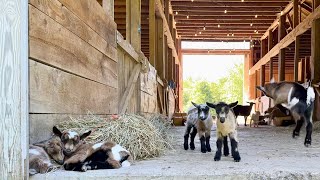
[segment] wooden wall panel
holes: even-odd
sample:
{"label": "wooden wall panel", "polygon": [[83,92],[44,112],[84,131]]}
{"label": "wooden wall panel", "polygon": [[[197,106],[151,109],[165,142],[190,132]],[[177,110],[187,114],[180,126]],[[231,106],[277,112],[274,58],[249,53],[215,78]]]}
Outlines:
{"label": "wooden wall panel", "polygon": [[27,5],[27,1],[11,0],[0,0],[1,7],[0,24],[0,179],[3,180],[28,179],[28,154],[28,102],[28,42]]}
{"label": "wooden wall panel", "polygon": [[42,1],[34,0],[30,0],[29,3],[39,10],[47,15],[62,26],[64,27],[85,41],[110,58],[116,61],[116,55],[117,51],[114,42],[111,43],[100,37],[100,35],[91,28],[83,21],[58,1],[57,0],[53,1],[52,0]]}
{"label": "wooden wall panel", "polygon": [[86,79],[73,75],[52,67],[30,60],[30,113],[57,113],[84,114],[90,111],[97,114],[112,114],[117,113],[117,104],[118,100],[117,95],[117,89]]}
{"label": "wooden wall panel", "polygon": [[117,79],[117,62],[109,58],[74,34],[43,13],[29,4],[30,23],[29,21],[30,33],[29,32],[30,40],[30,57],[39,61],[69,72],[116,88],[118,86]]}
{"label": "wooden wall panel", "polygon": [[159,112],[157,109],[157,84],[156,71],[154,67],[152,67],[149,63],[149,67],[150,67],[148,72],[143,74],[142,72],[140,75],[140,79],[141,101],[141,113],[154,113]]}

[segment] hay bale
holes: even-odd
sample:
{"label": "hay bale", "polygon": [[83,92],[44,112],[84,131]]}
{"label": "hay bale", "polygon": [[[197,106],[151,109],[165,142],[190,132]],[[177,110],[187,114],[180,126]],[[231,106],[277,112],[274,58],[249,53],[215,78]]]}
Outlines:
{"label": "hay bale", "polygon": [[168,131],[171,126],[171,124],[166,120],[165,116],[159,115],[154,115],[149,119],[144,118],[138,115],[126,114],[119,116],[109,116],[105,117],[97,116],[90,114],[83,117],[75,118],[71,118],[71,120],[57,125],[60,129],[70,129],[80,133],[82,133],[88,130],[92,130],[91,135],[85,140],[89,142],[94,143],[105,141],[113,141],[125,147],[129,151],[130,151],[135,161],[136,160],[146,159],[148,158],[157,157],[162,154],[163,154],[166,149],[172,148],[171,143],[172,141],[168,135]]}

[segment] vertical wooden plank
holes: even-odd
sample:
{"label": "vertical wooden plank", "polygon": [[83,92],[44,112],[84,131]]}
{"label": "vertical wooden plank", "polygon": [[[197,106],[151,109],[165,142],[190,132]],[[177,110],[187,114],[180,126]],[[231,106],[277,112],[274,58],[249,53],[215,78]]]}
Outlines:
{"label": "vertical wooden plank", "polygon": [[306,59],[302,59],[301,62],[301,80],[303,84],[305,81],[305,65]]}
{"label": "vertical wooden plank", "polygon": [[[255,79],[254,85],[255,83],[254,87],[256,87],[258,85],[258,70],[256,70],[254,75],[255,77],[254,81]],[[258,93],[257,88],[254,89],[254,98],[255,100],[258,96]]]}
{"label": "vertical wooden plank", "polygon": [[299,23],[299,0],[293,0],[293,27],[295,28]]}
{"label": "vertical wooden plank", "polygon": [[130,10],[131,16],[130,24],[131,22],[130,37],[130,42],[133,47],[136,51],[136,52],[140,52],[141,48],[141,0],[130,0]]}
{"label": "vertical wooden plank", "polygon": [[267,52],[267,47],[268,49],[266,42],[267,42],[266,39],[263,39],[261,42],[261,47],[260,45],[261,53],[261,58],[264,57],[264,56]]}
{"label": "vertical wooden plank", "polygon": [[294,81],[297,82],[298,82],[298,67],[300,52],[300,36],[297,36],[295,42],[295,47],[294,62]]}
{"label": "vertical wooden plank", "polygon": [[269,62],[269,78],[270,82],[271,80],[274,76],[273,71],[273,59],[271,58]]}
{"label": "vertical wooden plank", "polygon": [[126,35],[125,39],[130,43],[131,39],[131,0],[126,0]]}
{"label": "vertical wooden plank", "polygon": [[260,85],[263,86],[265,85],[265,65],[262,65],[260,71]]}
{"label": "vertical wooden plank", "polygon": [[155,39],[156,32],[156,28],[155,11],[155,0],[149,0],[149,61],[151,65],[155,67],[156,51],[156,37]]}
{"label": "vertical wooden plank", "polygon": [[268,51],[270,51],[273,47],[273,33],[271,29],[267,32],[269,32],[268,41]]}
{"label": "vertical wooden plank", "polygon": [[311,33],[311,78],[313,83],[319,83],[320,81],[320,50],[319,52],[320,46],[320,19],[316,19],[312,24]]}
{"label": "vertical wooden plank", "polygon": [[10,0],[0,0],[2,8],[0,19],[0,92],[0,163],[0,179],[28,179],[28,162],[27,158],[28,140],[29,131],[28,126],[28,5],[28,1]]}
{"label": "vertical wooden plank", "polygon": [[110,16],[113,20],[114,18],[114,0],[103,0],[102,3],[103,8],[108,16]]}
{"label": "vertical wooden plank", "polygon": [[165,78],[164,60],[164,45],[165,47],[164,40],[164,36],[163,19],[161,18],[156,18],[157,35],[157,43],[156,48],[157,46],[156,57],[156,64],[155,66],[157,70],[159,76],[163,79]]}
{"label": "vertical wooden plank", "polygon": [[[284,48],[279,51],[278,60],[278,81],[284,81],[285,79],[285,50]],[[278,42],[280,42],[285,35],[286,34],[285,27],[285,15],[284,15],[279,18],[278,39]]]}
{"label": "vertical wooden plank", "polygon": [[250,57],[249,59],[249,54],[245,54],[244,57],[244,82],[243,87],[244,85],[244,91],[243,102],[247,101],[248,99],[249,101],[250,93],[249,95],[250,88],[252,85],[251,81],[250,83],[249,74],[249,69],[250,69],[249,65]]}

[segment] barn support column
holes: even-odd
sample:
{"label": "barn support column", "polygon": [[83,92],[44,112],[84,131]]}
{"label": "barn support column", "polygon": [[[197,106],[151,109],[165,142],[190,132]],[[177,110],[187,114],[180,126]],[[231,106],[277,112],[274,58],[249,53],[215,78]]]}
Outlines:
{"label": "barn support column", "polygon": [[165,35],[164,37],[163,19],[159,18],[156,18],[156,35],[157,39],[156,44],[157,49],[156,52],[156,58],[155,63],[156,61],[155,67],[158,73],[159,77],[161,77],[162,80],[165,79],[165,71],[164,67],[165,63],[164,52],[164,45],[165,47],[164,41]]}
{"label": "barn support column", "polygon": [[244,57],[244,77],[243,92],[244,92],[243,95],[244,95],[243,98],[243,102],[245,102],[249,100],[250,94],[250,88],[251,84],[249,79],[250,77],[249,73],[250,65],[249,67],[250,63],[250,56],[249,54],[245,54]]}
{"label": "barn support column", "polygon": [[[300,36],[297,36],[295,39],[295,46],[294,63],[294,81],[297,82],[298,82],[298,67],[300,52]],[[295,28],[299,23],[299,0],[294,0],[293,3],[293,28]]]}
{"label": "barn support column", "polygon": [[[310,62],[311,66],[311,75],[312,83],[315,84],[319,84],[320,82],[320,50],[319,52],[320,46],[320,19],[317,19],[313,21],[311,29],[311,58]],[[319,94],[316,93],[315,108],[314,106],[313,117],[314,121],[319,121],[320,119],[320,103]],[[313,10],[315,10],[319,5],[320,7],[320,0],[313,0]],[[318,89],[319,91],[319,86]]]}
{"label": "barn support column", "polygon": [[[278,57],[278,81],[284,81],[285,79],[285,48],[281,48],[283,49],[280,49]],[[285,15],[282,15],[279,19],[278,41],[279,42],[284,38],[286,34],[285,29]]]}
{"label": "barn support column", "polygon": [[156,21],[155,16],[155,0],[149,0],[149,61],[151,65],[155,67],[156,53]]}
{"label": "barn support column", "polygon": [[[262,65],[260,69],[260,86],[264,86],[265,84],[265,65]],[[264,95],[263,94],[260,90],[260,97]]]}
{"label": "barn support column", "polygon": [[[273,47],[273,34],[271,29],[270,28],[268,35],[269,33],[268,40],[268,53]],[[269,63],[269,83],[274,76],[273,75],[273,62],[272,58],[270,58]]]}
{"label": "barn support column", "polygon": [[28,89],[29,70],[28,51],[28,1],[7,0],[5,1],[0,1],[2,6],[7,8],[3,9],[0,20],[0,39],[3,40],[0,44],[0,58],[1,60],[0,67],[0,134],[1,139],[0,142],[1,151],[0,160],[0,179],[28,179],[28,159],[27,155],[28,151],[29,133],[29,110],[28,106],[29,102]]}
{"label": "barn support column", "polygon": [[114,0],[102,0],[102,4],[103,8],[108,16],[112,17],[114,20]]}

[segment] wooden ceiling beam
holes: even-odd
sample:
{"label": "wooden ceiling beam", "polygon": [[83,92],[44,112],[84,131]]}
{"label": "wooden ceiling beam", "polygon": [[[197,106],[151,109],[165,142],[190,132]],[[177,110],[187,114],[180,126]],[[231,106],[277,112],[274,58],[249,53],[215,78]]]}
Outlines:
{"label": "wooden ceiling beam", "polygon": [[[227,2],[239,2],[239,0],[195,0],[198,2],[218,2],[222,3]],[[290,0],[244,0],[247,2],[290,2]],[[171,0],[171,2],[190,2],[190,0]]]}
{"label": "wooden ceiling beam", "polygon": [[217,50],[209,49],[183,49],[181,50],[182,54],[187,55],[242,55],[249,54],[250,52],[250,50],[242,50],[236,49],[238,50],[226,49]]}
{"label": "wooden ceiling beam", "polygon": [[[242,13],[236,12],[228,12],[227,15],[230,16],[252,16],[256,15],[261,16],[259,15],[270,16],[275,16],[277,15],[276,12],[240,12]],[[204,12],[190,11],[186,10],[188,11],[178,11],[178,14],[174,14],[175,17],[180,15],[184,15],[185,16],[189,14],[200,16],[217,16],[224,15],[220,12]],[[176,12],[175,10],[174,12]]]}
{"label": "wooden ceiling beam", "polygon": [[179,2],[173,1],[171,2],[173,9],[175,9],[181,7],[191,7],[195,8],[202,7],[240,7],[248,8],[255,7],[277,7],[286,6],[287,4],[287,2],[286,1],[282,2],[242,2],[241,1],[235,2],[230,2],[226,1],[222,2],[198,2],[200,1],[193,2],[189,1],[183,2]]}
{"label": "wooden ceiling beam", "polygon": [[254,19],[255,21],[266,20],[274,20],[276,16],[259,16],[256,18],[255,19],[254,15],[250,16],[231,16],[227,15],[213,16],[199,16],[190,14],[190,15],[187,16],[190,18],[186,18],[188,17],[184,15],[176,15],[175,17],[176,21],[183,20],[202,20],[200,21],[209,20],[250,20]]}
{"label": "wooden ceiling beam", "polygon": [[173,7],[173,10],[176,11],[180,11],[199,12],[220,12],[224,14],[224,10],[227,9],[227,12],[279,12],[281,11],[281,7],[277,8],[273,7],[253,7],[255,8],[247,7],[209,7],[200,7],[186,6],[184,7]]}
{"label": "wooden ceiling beam", "polygon": [[[228,24],[232,23],[237,24],[248,24],[248,27],[251,23],[256,24],[268,24],[268,25],[274,21],[272,20],[259,20],[255,19],[249,20],[240,20],[226,19],[208,20],[204,20],[198,21],[200,20],[184,19],[179,19],[181,20],[176,20],[177,24],[203,24],[201,25],[208,24]],[[143,19],[142,22],[145,22]]]}

